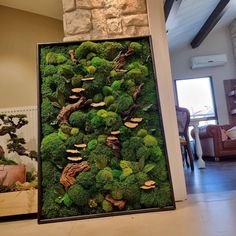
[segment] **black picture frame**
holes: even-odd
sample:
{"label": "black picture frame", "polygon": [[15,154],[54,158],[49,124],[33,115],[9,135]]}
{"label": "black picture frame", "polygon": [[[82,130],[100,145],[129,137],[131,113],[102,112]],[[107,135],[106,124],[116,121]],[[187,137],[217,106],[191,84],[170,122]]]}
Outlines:
{"label": "black picture frame", "polygon": [[43,203],[43,194],[42,179],[43,181],[42,172],[42,160],[39,154],[38,169],[38,176],[39,180],[38,193],[38,222],[39,224],[59,222],[73,220],[77,220],[94,218],[103,217],[123,215],[141,213],[155,212],[162,211],[175,210],[176,208],[174,195],[169,164],[167,153],[167,150],[163,125],[161,109],[159,98],[158,88],[157,81],[156,73],[154,65],[155,65],[153,54],[152,41],[151,36],[146,36],[144,37],[121,38],[117,39],[95,40],[87,40],[72,42],[48,43],[41,43],[37,45],[37,63],[38,85],[38,125],[39,133],[38,140],[39,138],[38,152],[40,155],[40,149],[42,138],[42,127],[41,110],[42,96],[41,92],[42,78],[41,69],[40,71],[41,63],[40,65],[41,58],[40,53],[42,48],[47,47],[68,46],[75,45],[73,46],[79,45],[85,41],[89,41],[97,43],[108,42],[137,41],[142,40],[146,40],[148,41],[151,52],[152,68],[154,76],[155,84],[155,90],[157,98],[157,104],[158,114],[160,117],[160,126],[158,127],[163,138],[163,155],[165,159],[168,176],[168,180],[170,185],[171,197],[171,205],[161,208],[146,208],[135,210],[116,211],[114,212],[94,214],[81,215],[52,218],[48,219],[43,217],[42,211]]}

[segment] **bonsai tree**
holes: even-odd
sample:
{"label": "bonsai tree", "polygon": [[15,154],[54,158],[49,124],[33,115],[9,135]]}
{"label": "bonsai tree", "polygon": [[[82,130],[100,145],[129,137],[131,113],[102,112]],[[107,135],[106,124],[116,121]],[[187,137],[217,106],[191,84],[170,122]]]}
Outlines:
{"label": "bonsai tree", "polygon": [[[0,136],[9,135],[10,139],[8,140],[7,149],[8,147],[8,152],[15,152],[19,154],[17,155],[23,156],[27,156],[32,159],[37,159],[37,153],[34,151],[28,151],[24,146],[26,143],[24,138],[19,138],[16,132],[28,123],[27,119],[26,118],[27,116],[23,114],[12,115],[0,114]],[[0,145],[0,159],[5,157],[4,156],[4,152],[2,147]]]}

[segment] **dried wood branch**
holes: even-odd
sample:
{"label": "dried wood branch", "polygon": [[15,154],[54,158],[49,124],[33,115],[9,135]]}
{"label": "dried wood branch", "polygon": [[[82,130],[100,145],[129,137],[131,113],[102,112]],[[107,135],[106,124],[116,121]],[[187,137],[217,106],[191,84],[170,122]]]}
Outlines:
{"label": "dried wood branch", "polygon": [[111,203],[115,206],[119,208],[120,210],[124,209],[126,202],[125,200],[117,200],[113,199],[111,195],[106,195],[105,200],[106,200]]}
{"label": "dried wood branch", "polygon": [[59,123],[59,124],[63,123],[67,124],[68,122],[69,117],[71,113],[75,111],[80,109],[80,108],[84,107],[84,106],[86,103],[87,102],[85,97],[81,97],[76,103],[72,104],[70,104],[62,108],[57,117],[57,119]]}
{"label": "dried wood branch", "polygon": [[126,62],[126,58],[132,55],[133,55],[134,51],[134,49],[129,47],[127,52],[124,53],[120,52],[116,58],[115,59],[115,60],[117,63],[115,67],[114,66],[114,70],[118,70],[122,69]]}
{"label": "dried wood branch", "polygon": [[87,161],[83,161],[80,163],[71,163],[66,166],[63,171],[60,179],[60,183],[64,186],[66,190],[72,185],[76,182],[75,176],[79,173],[82,172],[86,171],[90,169],[90,167]]}
{"label": "dried wood branch", "polygon": [[75,58],[75,54],[73,49],[70,49],[69,52],[71,60],[73,64],[77,64],[77,60]]}
{"label": "dried wood branch", "polygon": [[136,100],[138,95],[140,94],[141,90],[144,85],[144,83],[142,83],[138,86],[137,86],[133,94],[132,95],[133,99]]}

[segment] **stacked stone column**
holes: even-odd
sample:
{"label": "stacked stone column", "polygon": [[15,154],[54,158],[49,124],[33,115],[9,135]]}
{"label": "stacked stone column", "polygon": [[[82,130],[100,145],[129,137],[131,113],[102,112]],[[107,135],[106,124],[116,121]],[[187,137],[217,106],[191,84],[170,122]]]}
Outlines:
{"label": "stacked stone column", "polygon": [[149,29],[146,2],[145,0],[63,0],[63,8],[64,12],[63,19],[65,36],[64,41],[88,40],[101,39],[118,38],[140,36],[144,36],[149,35]]}

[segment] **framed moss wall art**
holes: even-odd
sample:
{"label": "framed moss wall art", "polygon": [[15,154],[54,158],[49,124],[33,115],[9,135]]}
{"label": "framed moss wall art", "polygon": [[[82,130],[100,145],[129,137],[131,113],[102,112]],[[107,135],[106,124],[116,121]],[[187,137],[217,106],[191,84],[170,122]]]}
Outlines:
{"label": "framed moss wall art", "polygon": [[174,209],[175,206],[167,156],[160,108],[152,57],[151,42],[149,37],[113,40],[74,42],[68,43],[38,44],[39,84],[39,98],[40,142],[39,150],[40,154],[39,169],[39,223],[134,213]]}

